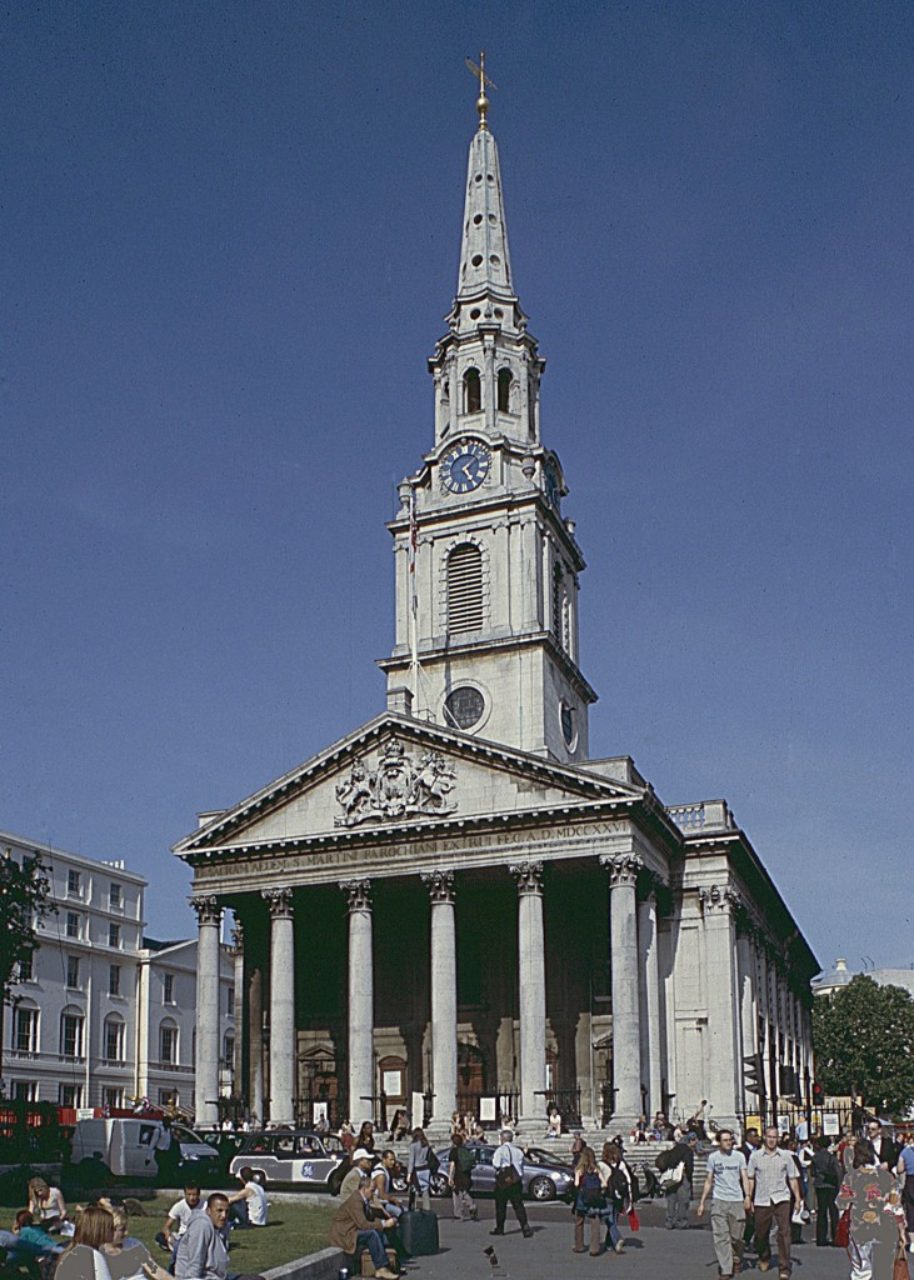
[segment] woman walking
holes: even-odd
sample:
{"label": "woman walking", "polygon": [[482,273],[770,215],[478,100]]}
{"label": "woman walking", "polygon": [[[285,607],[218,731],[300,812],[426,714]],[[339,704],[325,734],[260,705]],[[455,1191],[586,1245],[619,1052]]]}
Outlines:
{"label": "woman walking", "polygon": [[575,1197],[573,1206],[574,1226],[574,1239],[573,1252],[585,1253],[584,1236],[586,1222],[590,1221],[590,1256],[598,1256],[602,1251],[601,1243],[602,1223],[607,1207],[606,1182],[598,1167],[593,1149],[585,1145],[582,1149],[576,1166],[574,1179]]}
{"label": "woman walking", "polygon": [[624,1252],[624,1245],[618,1225],[619,1216],[629,1211],[633,1205],[633,1196],[631,1175],[618,1143],[608,1142],[603,1145],[602,1159],[598,1166],[605,1183],[607,1204],[604,1213],[604,1219],[606,1227],[606,1248],[611,1247],[617,1253]]}
{"label": "woman walking", "polygon": [[[422,1128],[415,1128],[412,1134],[412,1140],[409,1150],[407,1173],[407,1180],[410,1187],[421,1197],[423,1209],[430,1210],[430,1180],[432,1173],[437,1172],[437,1162]],[[435,1168],[431,1168],[434,1162]]]}

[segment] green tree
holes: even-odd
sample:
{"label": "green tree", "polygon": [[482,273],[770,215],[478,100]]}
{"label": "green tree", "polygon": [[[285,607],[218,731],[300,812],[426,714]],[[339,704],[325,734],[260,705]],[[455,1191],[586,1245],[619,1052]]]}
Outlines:
{"label": "green tree", "polygon": [[34,926],[49,914],[56,913],[57,908],[49,899],[51,885],[39,855],[25,856],[20,865],[8,849],[0,857],[0,1077],[2,1077],[2,1054],[4,1011],[7,1004],[12,1003],[12,990],[16,969],[20,963],[29,959],[38,945]]}
{"label": "green tree", "polygon": [[833,994],[815,999],[813,1007],[813,1038],[817,1080],[828,1094],[861,1096],[865,1107],[893,1115],[906,1113],[914,1100],[914,999],[905,988],[879,985],[866,975],[858,975],[844,988]]}

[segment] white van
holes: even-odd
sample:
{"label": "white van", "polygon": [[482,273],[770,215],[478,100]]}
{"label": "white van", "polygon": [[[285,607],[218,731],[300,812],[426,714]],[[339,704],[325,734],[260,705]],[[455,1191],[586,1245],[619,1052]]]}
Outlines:
{"label": "white van", "polygon": [[[138,1118],[84,1119],[78,1120],[73,1133],[71,1148],[71,1163],[78,1175],[93,1180],[94,1170],[121,1178],[136,1178],[154,1180],[157,1174],[155,1154],[157,1138],[162,1126],[160,1120]],[[183,1177],[193,1173],[197,1180],[215,1174],[220,1163],[217,1150],[203,1142],[198,1135],[183,1125],[172,1124],[172,1141],[178,1143],[181,1157],[178,1168]]]}

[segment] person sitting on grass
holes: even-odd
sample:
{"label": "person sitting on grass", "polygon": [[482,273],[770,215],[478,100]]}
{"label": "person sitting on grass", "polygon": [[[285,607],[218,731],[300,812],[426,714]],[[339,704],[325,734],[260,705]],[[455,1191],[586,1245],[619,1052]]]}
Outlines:
{"label": "person sitting on grass", "polygon": [[70,1243],[60,1256],[55,1274],[55,1280],[110,1280],[110,1272],[103,1246],[112,1242],[114,1238],[114,1221],[111,1213],[99,1204],[86,1206],[79,1214],[74,1235]]}
{"label": "person sitting on grass", "polygon": [[354,1266],[358,1270],[361,1251],[367,1248],[379,1280],[396,1280],[399,1272],[389,1269],[384,1232],[396,1226],[394,1218],[385,1218],[380,1221],[380,1231],[370,1216],[371,1184],[367,1181],[344,1200],[336,1211],[330,1224],[329,1241],[332,1246],[340,1249],[353,1260]]}
{"label": "person sitting on grass", "polygon": [[33,1216],[33,1221],[40,1224],[46,1232],[60,1231],[67,1219],[67,1207],[60,1188],[50,1186],[42,1177],[35,1177],[28,1182],[28,1208]]}
{"label": "person sitting on grass", "polygon": [[[175,1280],[228,1280],[228,1251],[224,1236],[229,1207],[228,1198],[224,1193],[216,1192],[207,1198],[205,1211],[194,1214],[184,1234],[180,1237],[175,1264]],[[262,1280],[257,1278],[233,1274],[232,1280]]]}
{"label": "person sitting on grass", "polygon": [[239,1176],[243,1184],[242,1190],[228,1197],[230,1209],[230,1220],[233,1227],[244,1228],[266,1227],[268,1212],[268,1203],[265,1190],[255,1176],[252,1168],[245,1166],[240,1171]]}
{"label": "person sitting on grass", "polygon": [[52,1237],[41,1227],[34,1224],[33,1215],[27,1208],[18,1212],[15,1219],[12,1232],[3,1234],[3,1243],[7,1250],[6,1262],[9,1268],[16,1268],[25,1265],[31,1275],[40,1274],[42,1265],[57,1257],[63,1252],[64,1246]]}
{"label": "person sitting on grass", "polygon": [[154,1237],[156,1243],[164,1250],[171,1253],[171,1265],[173,1266],[179,1239],[184,1233],[193,1214],[200,1211],[201,1189],[196,1183],[189,1182],[185,1185],[183,1197],[172,1205],[169,1210],[162,1228]]}
{"label": "person sitting on grass", "polygon": [[124,1209],[117,1205],[112,1205],[109,1211],[113,1220],[114,1230],[113,1240],[102,1245],[100,1252],[104,1253],[112,1280],[126,1280],[144,1275],[150,1280],[172,1280],[171,1274],[156,1264],[143,1243],[137,1239],[127,1237],[128,1225],[128,1216]]}

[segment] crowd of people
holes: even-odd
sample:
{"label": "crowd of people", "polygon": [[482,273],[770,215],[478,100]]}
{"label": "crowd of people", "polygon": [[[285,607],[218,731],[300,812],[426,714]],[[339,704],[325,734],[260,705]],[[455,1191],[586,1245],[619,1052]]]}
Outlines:
{"label": "crowd of people", "polygon": [[16,1273],[24,1269],[31,1280],[263,1280],[259,1277],[233,1272],[229,1267],[230,1231],[266,1226],[268,1214],[267,1195],[249,1167],[240,1172],[241,1187],[235,1192],[214,1191],[204,1199],[200,1186],[188,1181],[181,1196],[169,1209],[155,1242],[169,1255],[166,1267],[156,1261],[141,1240],[130,1236],[126,1208],[105,1195],[69,1210],[61,1190],[36,1177],[28,1183],[27,1206],[16,1213],[11,1230],[0,1230],[0,1254],[7,1269]]}

